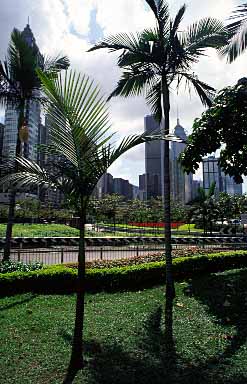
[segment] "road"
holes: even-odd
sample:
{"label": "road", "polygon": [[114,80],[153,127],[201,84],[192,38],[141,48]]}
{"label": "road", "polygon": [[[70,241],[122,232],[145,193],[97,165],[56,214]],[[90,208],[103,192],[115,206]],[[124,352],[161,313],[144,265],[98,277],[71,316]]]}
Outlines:
{"label": "road", "polygon": [[[40,262],[51,265],[56,264],[72,262],[76,262],[78,255],[78,248],[74,247],[66,248],[51,248],[47,249],[43,248],[37,249],[31,249],[13,250],[11,253],[11,259],[26,262]],[[99,247],[87,247],[86,252],[86,261],[105,260],[112,260],[131,257],[148,255],[150,253],[161,252],[165,249],[161,246],[157,245],[157,246],[150,247],[146,246],[146,250],[144,247],[128,246],[130,247],[104,247],[104,249]]]}

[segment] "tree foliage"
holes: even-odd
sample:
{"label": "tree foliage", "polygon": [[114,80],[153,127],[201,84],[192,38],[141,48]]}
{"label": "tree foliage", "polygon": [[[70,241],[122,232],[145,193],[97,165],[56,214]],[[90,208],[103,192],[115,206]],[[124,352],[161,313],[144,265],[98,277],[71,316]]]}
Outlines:
{"label": "tree foliage", "polygon": [[226,174],[233,176],[236,182],[241,183],[243,180],[242,175],[247,175],[247,79],[242,79],[234,86],[225,88],[219,92],[213,103],[212,107],[205,111],[202,116],[194,121],[192,133],[188,139],[188,144],[184,151],[180,156],[182,165],[187,173],[194,172],[198,169],[203,157],[221,148],[219,164]]}

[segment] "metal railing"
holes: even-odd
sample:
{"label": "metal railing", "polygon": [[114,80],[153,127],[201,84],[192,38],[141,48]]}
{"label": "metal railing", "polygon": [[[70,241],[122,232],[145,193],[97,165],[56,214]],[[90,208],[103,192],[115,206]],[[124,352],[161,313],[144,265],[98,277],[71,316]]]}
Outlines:
{"label": "metal railing", "polygon": [[[156,254],[161,255],[164,253],[164,244],[140,244],[134,245],[113,246],[102,245],[100,246],[86,246],[86,261],[89,262],[100,260],[101,261],[109,261],[121,259],[126,259],[138,257],[143,257]],[[78,246],[60,246],[48,248],[25,248],[21,247],[11,249],[11,260],[17,261],[21,261],[26,263],[39,262],[50,265],[54,264],[75,263],[77,262],[78,254]],[[173,244],[173,250],[182,250],[186,254],[188,247],[197,249],[199,253],[201,250],[213,250],[217,251],[222,250],[228,250],[247,249],[247,243],[232,243],[215,244],[202,242],[196,245],[180,244]],[[0,261],[3,256],[3,250],[0,250]]]}

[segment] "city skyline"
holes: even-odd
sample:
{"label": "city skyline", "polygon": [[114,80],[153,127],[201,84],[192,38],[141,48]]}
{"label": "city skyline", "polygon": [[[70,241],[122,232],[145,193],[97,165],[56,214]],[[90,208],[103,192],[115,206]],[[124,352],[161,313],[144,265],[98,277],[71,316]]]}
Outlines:
{"label": "city skyline", "polygon": [[[94,53],[86,52],[95,42],[108,35],[120,32],[134,32],[154,24],[154,19],[144,2],[140,0],[119,0],[117,3],[111,0],[88,0],[83,2],[76,0],[72,3],[67,0],[42,0],[37,3],[30,0],[12,0],[11,7],[8,0],[2,0],[0,18],[2,30],[0,37],[0,54],[3,59],[5,56],[11,32],[14,26],[22,31],[30,16],[30,24],[41,51],[52,56],[60,52],[69,55],[72,67],[89,74],[100,84],[103,92],[106,96],[111,92],[119,77],[119,71],[116,64],[116,55],[110,55],[105,52],[98,51]],[[118,98],[111,100],[110,107],[112,130],[117,132],[116,141],[126,134],[143,132],[143,116],[151,114],[143,97],[126,99]],[[245,55],[239,58],[234,64],[228,65],[215,54],[210,53],[210,57],[206,57],[194,67],[201,79],[213,85],[218,89],[235,83],[239,77],[245,76]],[[184,20],[185,25],[202,17],[209,16],[226,19],[239,2],[235,0],[224,1],[220,0],[216,3],[212,0],[206,0],[198,7],[198,1],[192,0],[186,2],[189,8]],[[199,117],[203,109],[197,97],[192,93],[191,98],[184,94],[183,87],[178,95],[174,92],[172,97],[171,126],[175,127],[177,115],[177,105],[179,110],[179,115],[185,129],[189,133],[195,117]],[[144,164],[143,160],[144,146],[141,146],[118,161],[108,170],[116,177],[129,178],[132,184],[138,184],[138,175],[144,173]],[[177,0],[172,3],[172,10],[176,11],[183,1]],[[1,110],[1,122],[5,113]],[[100,72],[98,65],[100,61]]]}

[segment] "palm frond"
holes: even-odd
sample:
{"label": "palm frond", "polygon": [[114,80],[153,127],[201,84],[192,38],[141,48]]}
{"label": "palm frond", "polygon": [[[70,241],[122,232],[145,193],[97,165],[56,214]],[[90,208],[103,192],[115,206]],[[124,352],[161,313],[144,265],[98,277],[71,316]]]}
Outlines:
{"label": "palm frond", "polygon": [[183,79],[185,79],[186,83],[186,88],[187,86],[190,92],[191,86],[193,87],[200,98],[203,105],[207,107],[209,107],[212,105],[212,101],[215,95],[215,89],[209,85],[201,81],[192,73],[193,74],[187,73],[179,73],[179,82]]}
{"label": "palm frond", "polygon": [[89,49],[88,52],[90,52],[98,49],[105,48],[109,49],[111,53],[112,52],[120,50],[128,50],[134,52],[135,52],[138,47],[138,37],[131,33],[132,34],[122,33],[118,33],[120,34],[113,35],[106,38]]}
{"label": "palm frond", "polygon": [[206,48],[219,48],[226,44],[228,40],[228,32],[224,25],[220,20],[213,18],[208,17],[200,20],[196,22],[189,26],[186,32],[181,35],[182,43],[184,46],[186,51],[193,55],[202,55]]}
{"label": "palm frond", "polygon": [[162,119],[162,98],[161,85],[161,81],[157,81],[156,83],[152,84],[152,85],[147,92],[146,97],[147,102],[151,109],[151,111],[157,121],[160,123]]}
{"label": "palm frond", "polygon": [[16,173],[12,173],[5,176],[0,180],[0,186],[6,187],[6,185],[12,187],[21,189],[27,187],[35,185],[42,185],[47,187],[50,186],[55,186],[56,182],[56,179],[51,177],[46,171],[46,170],[42,168],[36,163],[23,157],[17,157],[15,160],[18,164],[20,172]]}
{"label": "palm frond", "polygon": [[[246,11],[246,16],[241,21],[231,24],[227,26],[230,32],[232,37],[231,38],[228,45],[225,45],[223,49],[221,51],[222,55],[227,57],[227,62],[231,63],[237,58],[246,50],[247,46],[247,13]],[[247,5],[246,8],[247,10]]]}
{"label": "palm frond", "polygon": [[38,73],[43,85],[45,95],[52,106],[50,115],[51,123],[51,142],[56,148],[63,149],[63,154],[77,167],[83,157],[84,158],[96,148],[104,144],[111,139],[112,135],[108,133],[109,127],[109,118],[105,100],[99,94],[99,88],[85,76],[78,75],[73,71],[66,72],[64,77],[60,75],[54,79],[39,71]]}
{"label": "palm frond", "polygon": [[160,129],[154,129],[153,131],[149,132],[145,132],[139,135],[131,135],[124,138],[116,148],[110,148],[109,151],[108,167],[122,155],[128,151],[129,150],[139,145],[144,143],[158,140],[162,140],[178,142],[183,142],[180,138],[172,134],[168,135],[164,135],[162,134]]}
{"label": "palm frond", "polygon": [[182,20],[187,7],[186,6],[184,3],[180,8],[175,17],[174,21],[172,22],[171,31],[171,36],[172,38],[179,32],[178,29]]}
{"label": "palm frond", "polygon": [[42,56],[42,66],[39,67],[45,72],[52,72],[56,73],[61,71],[62,70],[66,70],[69,68],[70,64],[69,58],[67,56],[62,56],[58,55],[54,58],[49,56]]}
{"label": "palm frond", "polygon": [[22,36],[21,32],[16,29],[14,29],[11,35],[11,40],[9,45],[7,59],[7,63],[9,71],[9,76],[12,81],[20,84],[19,86],[25,94],[30,94],[33,89],[37,87],[37,77],[35,71],[37,64],[37,57],[36,53],[33,48],[29,46]]}
{"label": "palm frond", "polygon": [[115,96],[122,96],[126,97],[131,96],[137,96],[143,94],[145,94],[145,90],[151,85],[154,78],[155,74],[152,69],[147,68],[144,70],[143,66],[132,66],[123,72],[119,81],[116,87],[107,100]]}

